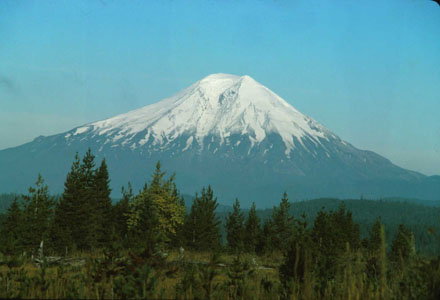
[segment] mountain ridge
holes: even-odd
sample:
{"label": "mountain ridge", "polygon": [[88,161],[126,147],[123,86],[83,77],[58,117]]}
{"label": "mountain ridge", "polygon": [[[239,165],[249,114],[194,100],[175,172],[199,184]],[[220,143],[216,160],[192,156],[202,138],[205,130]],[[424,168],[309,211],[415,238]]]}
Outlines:
{"label": "mountain ridge", "polygon": [[7,170],[0,173],[0,192],[12,192],[22,190],[33,182],[40,171],[51,186],[59,193],[76,151],[83,153],[90,147],[98,159],[107,158],[114,193],[130,180],[137,189],[148,179],[155,164],[160,159],[166,170],[177,173],[177,183],[183,193],[191,194],[210,183],[224,204],[232,203],[235,197],[239,197],[243,204],[254,201],[264,207],[277,203],[282,192],[287,191],[293,199],[300,199],[324,197],[357,198],[362,195],[372,198],[401,196],[433,200],[440,200],[440,177],[431,177],[396,166],[389,160],[371,151],[358,149],[338,136],[310,117],[304,115],[276,94],[250,77],[224,74],[213,74],[202,79],[177,94],[156,103],[110,118],[86,124],[56,135],[38,138],[21,146],[0,151],[0,170]]}

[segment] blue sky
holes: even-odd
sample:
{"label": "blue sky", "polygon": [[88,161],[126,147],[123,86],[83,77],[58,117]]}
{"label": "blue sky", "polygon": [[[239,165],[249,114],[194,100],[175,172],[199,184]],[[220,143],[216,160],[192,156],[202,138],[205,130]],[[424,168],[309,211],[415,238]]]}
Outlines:
{"label": "blue sky", "polygon": [[157,101],[167,97],[209,74],[220,72],[251,76],[278,94],[302,112],[312,117],[343,138],[359,148],[373,150],[401,166],[430,175],[440,173],[440,6],[430,0],[344,1],[333,0],[202,1],[29,1],[1,0],[0,5],[0,149],[19,145],[41,135],[56,134],[88,122],[104,119]]}

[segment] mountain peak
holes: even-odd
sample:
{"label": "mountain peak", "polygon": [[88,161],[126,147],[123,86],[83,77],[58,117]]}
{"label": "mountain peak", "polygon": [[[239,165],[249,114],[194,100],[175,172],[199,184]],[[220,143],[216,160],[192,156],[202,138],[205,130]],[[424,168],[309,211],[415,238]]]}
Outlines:
{"label": "mountain peak", "polygon": [[298,143],[304,146],[303,140],[308,139],[315,143],[320,143],[320,139],[328,139],[332,134],[321,125],[312,119],[302,114],[276,94],[247,75],[241,76],[220,73],[210,75],[197,82],[188,88],[171,97],[156,103],[109,119],[85,125],[66,135],[66,139],[76,135],[105,136],[109,142],[116,143],[123,146],[128,144],[133,149],[151,142],[154,145],[164,146],[179,137],[186,136],[197,142],[203,149],[203,141],[209,134],[220,138],[221,143],[233,134],[247,136],[251,142],[251,147],[261,142],[270,134],[274,133],[279,135],[285,144],[287,156]]}
{"label": "mountain peak", "polygon": [[143,186],[147,169],[154,169],[154,163],[159,160],[178,175],[179,184],[185,193],[192,193],[211,183],[223,202],[236,197],[250,201],[257,201],[264,206],[271,205],[283,190],[298,197],[353,197],[361,194],[379,196],[404,196],[438,199],[440,193],[438,179],[433,177],[427,178],[420,174],[397,167],[388,160],[370,151],[360,150],[343,141],[311,118],[302,114],[276,94],[250,77],[225,74],[211,74],[171,97],[145,107],[101,121],[90,123],[61,134],[38,138],[34,141],[15,148],[0,151],[0,177],[0,186],[4,191],[24,187],[21,183],[30,182],[38,172],[42,172],[50,184],[62,191],[62,170],[68,172],[74,153],[90,147],[98,158],[106,158],[112,177],[112,189],[117,190],[130,179],[136,189]]}

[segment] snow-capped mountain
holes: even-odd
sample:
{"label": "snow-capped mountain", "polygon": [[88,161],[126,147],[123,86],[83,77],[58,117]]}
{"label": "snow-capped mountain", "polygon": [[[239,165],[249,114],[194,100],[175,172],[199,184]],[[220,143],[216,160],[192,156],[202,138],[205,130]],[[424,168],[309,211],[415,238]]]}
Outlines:
{"label": "snow-capped mountain", "polygon": [[230,203],[237,196],[246,204],[255,201],[261,206],[269,206],[277,202],[283,191],[287,191],[295,198],[306,198],[327,196],[344,197],[374,196],[401,196],[440,199],[440,181],[438,177],[430,177],[395,166],[388,160],[372,152],[359,150],[330,131],[313,119],[302,114],[273,92],[250,77],[224,74],[212,74],[173,96],[151,105],[104,120],[87,124],[58,135],[37,138],[32,142],[21,146],[0,151],[0,191],[21,190],[32,183],[39,171],[47,178],[50,187],[56,191],[62,191],[62,185],[76,150],[82,153],[90,146],[98,158],[107,157],[113,189],[117,191],[129,180],[138,188],[147,180],[156,161],[160,159],[166,169],[177,174],[177,182],[182,192],[192,194],[203,186],[211,184],[223,203]]}
{"label": "snow-capped mountain", "polygon": [[276,134],[280,136],[285,146],[285,152],[288,157],[297,142],[303,146],[303,140],[307,139],[319,144],[321,139],[336,138],[336,136],[312,119],[303,115],[277,95],[247,75],[241,77],[225,74],[214,74],[205,78],[172,97],[151,105],[112,118],[82,126],[66,134],[66,140],[101,137],[105,140],[103,145],[110,143],[113,147],[122,146],[129,146],[132,150],[148,145],[148,149],[158,149],[162,150],[172,146],[173,142],[178,138],[183,136],[188,137],[182,152],[192,147],[203,149],[206,143],[205,138],[211,136],[219,137],[220,145],[227,142],[230,136],[236,134],[247,137],[251,143],[250,148],[260,143],[270,134]]}

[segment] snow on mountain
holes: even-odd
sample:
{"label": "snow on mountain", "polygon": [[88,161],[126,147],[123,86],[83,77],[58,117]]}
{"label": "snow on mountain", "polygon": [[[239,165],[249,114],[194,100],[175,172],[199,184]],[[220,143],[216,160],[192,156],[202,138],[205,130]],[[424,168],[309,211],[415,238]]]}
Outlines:
{"label": "snow on mountain", "polygon": [[250,206],[251,202],[256,202],[259,207],[269,207],[279,202],[279,198],[284,190],[294,199],[321,197],[375,197],[398,196],[437,200],[440,196],[440,179],[400,168],[374,152],[361,150],[342,140],[313,119],[302,114],[273,92],[248,76],[238,76],[223,74],[212,74],[171,97],[151,105],[101,121],[90,123],[56,135],[45,137],[41,136],[29,143],[0,151],[0,192],[22,192],[34,182],[37,174],[41,173],[53,191],[60,193],[76,152],[81,155],[90,147],[98,163],[103,157],[107,160],[114,197],[119,197],[118,190],[129,181],[133,184],[134,189],[142,188],[158,160],[162,162],[165,170],[177,174],[176,181],[182,193],[193,194],[204,186],[211,185],[222,203],[232,203],[237,196],[244,205]]}
{"label": "snow on mountain", "polygon": [[232,134],[247,135],[252,146],[261,142],[271,133],[279,134],[284,142],[286,156],[295,148],[297,140],[303,145],[303,140],[307,139],[316,144],[321,143],[320,139],[325,139],[337,137],[313,119],[302,114],[280,97],[267,88],[248,76],[238,76],[226,74],[215,74],[208,76],[173,96],[151,105],[111,118],[77,128],[71,133],[66,134],[66,139],[85,134],[92,137],[103,136],[108,138],[106,142],[128,145],[133,149],[140,147],[148,143],[162,146],[173,142],[179,136],[188,136],[183,152],[194,143],[203,148],[204,138],[210,135],[219,136],[221,145]]}

